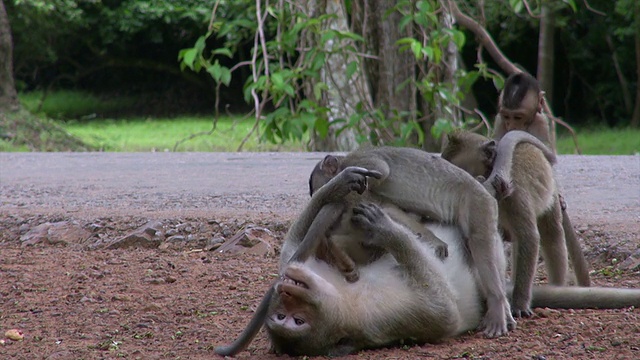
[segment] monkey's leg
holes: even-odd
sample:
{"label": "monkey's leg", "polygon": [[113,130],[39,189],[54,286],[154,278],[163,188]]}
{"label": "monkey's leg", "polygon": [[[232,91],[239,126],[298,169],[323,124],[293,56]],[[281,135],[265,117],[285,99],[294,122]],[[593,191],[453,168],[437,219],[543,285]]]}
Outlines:
{"label": "monkey's leg", "polygon": [[[350,167],[345,169],[314,193],[311,199],[303,211],[297,218],[288,231],[281,251],[280,264],[280,271],[292,257],[309,231],[311,225],[325,204],[332,203],[336,203],[343,204],[347,195],[354,191],[361,194],[367,189],[367,177],[381,177],[379,173],[370,171],[364,168]],[[318,225],[318,233],[323,233],[340,217],[341,213],[333,212],[333,214],[327,217],[326,223]],[[309,250],[304,248],[299,251],[306,252]],[[327,209],[328,214],[331,210]],[[329,226],[325,226],[328,222]]]}
{"label": "monkey's leg", "polygon": [[584,254],[579,241],[566,210],[562,210],[562,214],[563,228],[565,236],[567,250],[573,267],[578,286],[589,287],[590,285],[589,266],[584,256]]}
{"label": "monkey's leg", "polygon": [[565,239],[565,234],[562,225],[562,215],[559,202],[556,197],[553,207],[538,219],[538,228],[540,232],[541,240],[541,249],[548,275],[550,284],[555,285],[565,285],[568,272],[568,264],[567,245]]}
{"label": "monkey's leg", "polygon": [[419,239],[433,248],[436,255],[442,260],[448,257],[448,244],[436,236],[425,226],[424,222],[418,221],[411,217],[406,212],[395,206],[382,206],[383,209],[394,221],[407,227],[417,235]]}
{"label": "monkey's leg", "polygon": [[506,264],[502,240],[499,234],[497,225],[498,209],[496,201],[488,193],[484,192],[469,192],[469,203],[465,206],[461,206],[457,209],[458,215],[456,223],[460,226],[473,262],[477,269],[480,288],[487,301],[487,311],[480,326],[487,337],[496,337],[506,334],[509,329],[515,328],[516,324],[511,313],[511,308],[506,296],[506,286],[505,282]]}
{"label": "monkey's leg", "polygon": [[317,249],[316,257],[321,260],[335,267],[344,275],[346,280],[351,283],[356,282],[359,278],[359,274],[354,261],[345,251],[336,245],[335,241],[330,237],[325,237]]}
{"label": "monkey's leg", "polygon": [[530,208],[523,206],[515,201],[509,201],[502,204],[501,214],[509,214],[509,219],[508,230],[512,238],[512,252],[513,256],[512,271],[512,280],[514,287],[511,305],[511,311],[515,317],[530,317],[533,313],[530,307],[532,286],[537,265],[540,242],[540,235],[537,225],[536,217]]}

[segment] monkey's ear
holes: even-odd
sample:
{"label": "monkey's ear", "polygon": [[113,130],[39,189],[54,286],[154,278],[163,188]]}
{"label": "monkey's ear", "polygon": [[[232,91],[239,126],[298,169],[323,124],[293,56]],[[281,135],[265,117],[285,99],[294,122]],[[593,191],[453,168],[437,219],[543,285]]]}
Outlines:
{"label": "monkey's ear", "polygon": [[326,176],[333,177],[339,172],[339,168],[340,162],[338,157],[331,155],[327,155],[323,160],[320,165],[320,169]]}
{"label": "monkey's ear", "polygon": [[490,140],[481,145],[481,150],[485,157],[484,161],[486,166],[490,167],[492,166],[497,155],[497,145],[495,140]]}
{"label": "monkey's ear", "polygon": [[542,113],[545,106],[545,91],[540,91],[538,97],[539,97],[538,112],[541,113]]}

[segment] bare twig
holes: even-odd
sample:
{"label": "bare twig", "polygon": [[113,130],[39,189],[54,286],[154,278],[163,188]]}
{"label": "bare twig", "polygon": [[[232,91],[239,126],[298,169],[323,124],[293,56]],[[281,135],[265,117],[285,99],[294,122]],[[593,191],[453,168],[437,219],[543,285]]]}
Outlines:
{"label": "bare twig", "polygon": [[540,15],[536,15],[533,13],[527,0],[523,0],[523,2],[527,11],[531,17],[539,19],[543,16]]}
{"label": "bare twig", "polygon": [[507,73],[515,73],[520,71],[502,52],[498,47],[488,31],[470,17],[462,13],[454,0],[450,0],[449,4],[452,14],[457,22],[464,27],[472,31],[478,39],[485,47],[497,64]]}
{"label": "bare twig", "polygon": [[484,114],[478,108],[474,108],[474,112],[481,118],[481,123],[474,127],[474,128],[470,129],[471,132],[475,132],[481,129],[483,125],[486,127],[487,131],[488,138],[491,134],[492,127],[491,127],[490,123]]}
{"label": "bare twig", "polygon": [[584,3],[586,8],[590,11],[594,13],[602,16],[606,16],[606,13],[603,12],[595,9],[591,7],[587,0],[583,0],[583,4]]}
{"label": "bare twig", "polygon": [[[266,39],[264,33],[264,21],[268,15],[268,11],[262,12],[261,0],[256,0],[256,16],[258,23],[258,27],[254,39],[254,48],[252,58],[252,74],[254,83],[257,83],[259,77],[258,74],[258,65],[257,61],[258,53],[258,46],[260,45],[264,59],[264,70],[266,77],[265,86],[262,95],[262,102],[260,99],[254,87],[250,92],[254,100],[255,120],[254,125],[247,135],[243,139],[238,147],[237,151],[241,151],[243,147],[250,137],[255,133],[262,118],[262,112],[267,101],[269,80],[269,59],[266,44]],[[264,7],[268,8],[268,2],[267,0]]]}
{"label": "bare twig", "polygon": [[[577,138],[576,134],[574,130],[570,125],[559,118],[555,117],[551,111],[546,101],[544,101],[544,105],[543,110],[549,119],[553,121],[555,123],[557,123],[561,125],[567,129],[571,134],[573,138],[576,150],[578,154],[582,154],[580,147],[579,147]],[[555,133],[555,128],[553,132]]]}
{"label": "bare twig", "polygon": [[217,0],[212,10],[210,22],[208,26],[208,30],[210,33],[213,29],[213,24],[216,17],[217,8],[218,8],[220,1],[221,0]]}

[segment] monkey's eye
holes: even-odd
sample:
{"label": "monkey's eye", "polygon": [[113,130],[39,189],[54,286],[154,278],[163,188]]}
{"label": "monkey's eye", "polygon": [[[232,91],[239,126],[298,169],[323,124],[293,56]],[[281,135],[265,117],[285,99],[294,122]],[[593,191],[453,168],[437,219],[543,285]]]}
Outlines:
{"label": "monkey's eye", "polygon": [[280,320],[284,320],[286,317],[286,315],[280,313],[278,314],[277,315],[277,319]]}
{"label": "monkey's eye", "polygon": [[295,319],[295,324],[299,326],[303,325],[304,323],[305,325],[305,320],[304,320],[300,318],[295,318],[294,321]]}

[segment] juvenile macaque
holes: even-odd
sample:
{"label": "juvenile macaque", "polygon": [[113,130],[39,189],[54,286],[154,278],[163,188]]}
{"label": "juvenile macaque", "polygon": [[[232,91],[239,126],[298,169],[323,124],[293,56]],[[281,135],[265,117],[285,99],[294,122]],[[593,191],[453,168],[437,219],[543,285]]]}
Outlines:
{"label": "juvenile macaque", "polygon": [[[549,276],[549,282],[554,285],[565,285],[568,268],[567,259],[567,247],[572,251],[569,253],[580,285],[589,285],[589,277],[586,263],[576,237],[566,236],[565,230],[573,232],[573,228],[565,229],[551,162],[553,153],[535,138],[526,132],[510,130],[496,146],[495,141],[478,134],[461,132],[450,135],[448,143],[443,152],[442,157],[467,171],[473,176],[488,177],[484,184],[488,188],[495,187],[499,201],[499,223],[513,243],[512,279],[514,283],[513,298],[511,303],[514,314],[519,317],[527,317],[531,315],[531,291],[537,263],[540,245]],[[492,168],[484,165],[494,163]]]}
{"label": "juvenile macaque", "polygon": [[[431,223],[426,226],[449,246],[449,256],[443,260],[436,258],[431,247],[402,225],[394,220],[381,208],[374,204],[357,202],[357,195],[340,203],[323,201],[320,197],[328,193],[319,190],[303,213],[295,222],[285,240],[285,247],[293,250],[294,255],[281,257],[281,278],[267,293],[257,312],[267,315],[266,325],[274,352],[292,355],[320,355],[339,356],[365,349],[393,345],[407,339],[417,343],[433,342],[471,330],[479,325],[484,313],[484,296],[481,291],[477,271],[466,246],[466,241],[455,226]],[[323,237],[332,235],[344,222],[332,223],[332,211],[343,205],[348,206],[355,203],[348,227],[354,236],[343,236],[340,241],[357,243],[353,249],[383,248],[385,252],[370,262],[356,265],[360,276],[356,282],[346,281],[341,270],[312,256],[300,261],[295,256],[317,247],[319,239],[306,233],[297,238],[289,235],[305,226]],[[640,305],[640,290],[595,288],[566,288],[546,286],[535,286],[533,292],[533,302],[536,306],[559,308],[614,308]],[[366,185],[366,179],[354,182],[343,181],[360,175],[353,173],[355,168],[349,167],[324,186],[336,189],[339,184],[356,192]],[[251,341],[252,335],[243,342],[236,341],[229,347],[215,349],[217,354],[234,356]],[[263,324],[254,318],[241,336],[257,332]],[[268,311],[260,312],[267,299],[271,302]],[[326,203],[322,210],[316,209],[316,204]],[[306,218],[314,213],[318,216],[313,219]],[[315,226],[324,222],[327,227]]]}
{"label": "juvenile macaque", "polygon": [[367,194],[375,203],[393,205],[407,212],[438,221],[457,225],[466,241],[469,249],[471,258],[477,268],[481,292],[487,302],[487,310],[480,327],[489,338],[506,334],[509,329],[515,328],[515,324],[506,295],[504,277],[506,266],[502,243],[497,226],[497,204],[494,198],[476,181],[465,172],[437,156],[419,150],[407,148],[380,147],[354,151],[345,156],[328,155],[317,165],[312,173],[309,181],[311,194],[344,169],[353,166],[365,168],[383,175],[378,179],[370,179]]}
{"label": "juvenile macaque", "polygon": [[520,72],[509,76],[505,82],[504,87],[499,97],[498,106],[498,113],[495,120],[493,139],[500,140],[508,131],[515,130],[519,130],[526,131],[542,141],[548,146],[552,145],[550,141],[549,121],[543,112],[544,102],[544,93],[540,88],[538,81],[528,73]]}

